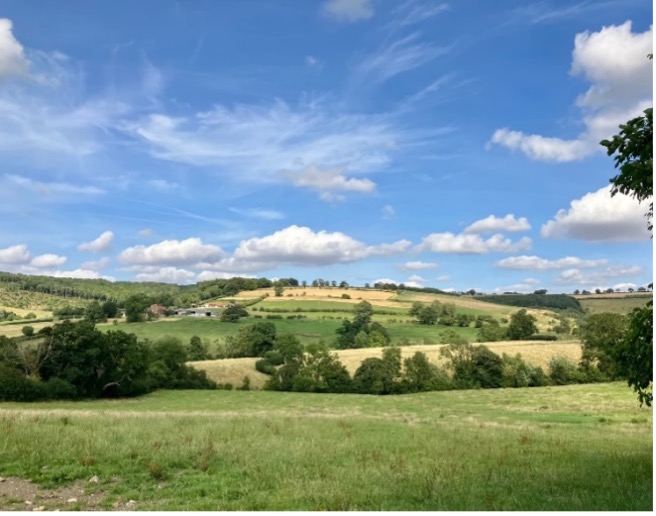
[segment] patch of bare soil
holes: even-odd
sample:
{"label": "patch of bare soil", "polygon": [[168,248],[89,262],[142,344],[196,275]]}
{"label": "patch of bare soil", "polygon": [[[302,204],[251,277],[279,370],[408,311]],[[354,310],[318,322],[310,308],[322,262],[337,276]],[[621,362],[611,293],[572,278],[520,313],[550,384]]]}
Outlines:
{"label": "patch of bare soil", "polygon": [[117,502],[108,507],[102,503],[107,494],[93,489],[87,489],[86,485],[90,485],[98,478],[93,478],[87,483],[79,480],[70,485],[51,489],[42,487],[25,479],[14,477],[0,477],[0,512],[7,511],[105,511],[128,511],[137,510],[138,502],[132,500]]}

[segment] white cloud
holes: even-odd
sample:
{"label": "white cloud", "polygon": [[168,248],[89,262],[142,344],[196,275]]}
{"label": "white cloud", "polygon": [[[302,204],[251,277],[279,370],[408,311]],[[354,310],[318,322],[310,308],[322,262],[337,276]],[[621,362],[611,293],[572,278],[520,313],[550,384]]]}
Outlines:
{"label": "white cloud", "polygon": [[322,10],[323,14],[336,20],[343,22],[353,22],[370,19],[374,14],[372,0],[327,0],[324,4]]}
{"label": "white cloud", "polygon": [[311,55],[307,55],[306,57],[305,55],[305,62],[308,67],[313,68],[321,68],[321,62],[315,57]]}
{"label": "white cloud", "polygon": [[325,265],[333,263],[344,263],[356,261],[375,255],[389,255],[404,252],[409,247],[410,242],[403,240],[390,244],[385,244],[374,246],[368,246],[340,232],[331,233],[324,231],[314,232],[310,228],[292,225],[269,236],[242,241],[234,252],[234,259],[255,262],[293,263],[303,265]]}
{"label": "white cloud", "polygon": [[532,256],[523,255],[505,258],[497,262],[496,266],[506,269],[517,270],[551,270],[569,267],[592,268],[607,265],[608,260],[604,259],[592,260],[587,260],[576,257],[569,256],[553,260]]}
{"label": "white cloud", "polygon": [[386,220],[392,219],[395,215],[395,210],[393,206],[389,205],[385,205],[382,209],[382,218]]}
{"label": "white cloud", "polygon": [[148,180],[148,184],[157,190],[162,191],[169,191],[177,189],[181,186],[176,183],[161,179]]}
{"label": "white cloud", "polygon": [[411,261],[405,263],[399,267],[402,270],[427,270],[436,269],[439,267],[438,264],[434,263],[418,261]]}
{"label": "white cloud", "polygon": [[100,259],[93,261],[88,261],[83,263],[80,268],[82,269],[95,271],[99,271],[106,267],[111,263],[111,259],[108,257],[104,257]]}
{"label": "white cloud", "polygon": [[585,273],[577,268],[568,269],[561,272],[555,282],[556,284],[565,285],[599,288],[606,289],[608,283],[617,278],[624,278],[628,276],[637,276],[643,272],[642,268],[638,266],[611,266],[601,271],[592,273]]}
{"label": "white cloud", "polygon": [[209,244],[203,244],[200,238],[195,237],[180,241],[176,240],[166,240],[149,246],[139,245],[128,248],[121,252],[118,258],[123,263],[134,265],[189,265],[208,260],[218,259],[224,254],[221,248],[217,246]]}
{"label": "white cloud", "polygon": [[228,209],[234,213],[248,217],[265,220],[277,220],[284,219],[285,215],[278,211],[258,208],[246,209],[236,208],[232,207]]}
{"label": "white cloud", "polygon": [[310,188],[320,192],[320,198],[324,200],[342,200],[341,197],[333,193],[336,191],[349,191],[363,193],[370,193],[375,190],[376,185],[373,181],[366,179],[347,178],[339,168],[329,169],[322,169],[314,165],[309,165],[300,171],[294,172],[286,172],[285,174],[291,181],[294,186]]}
{"label": "white cloud", "polygon": [[436,281],[440,281],[441,282],[446,281],[450,281],[452,278],[452,276],[448,275],[444,275],[436,277]]}
{"label": "white cloud", "polygon": [[519,283],[509,285],[502,287],[498,287],[494,289],[494,292],[499,293],[508,292],[529,293],[535,291],[537,286],[540,284],[540,280],[533,278],[528,278],[523,281]]}
{"label": "white cloud", "polygon": [[497,218],[496,216],[492,215],[473,223],[463,231],[468,234],[475,233],[497,232],[501,231],[510,232],[528,231],[531,227],[526,218],[522,217],[523,218],[516,219],[513,214],[509,214],[502,218]]}
{"label": "white cloud", "polygon": [[354,80],[355,84],[364,86],[382,83],[398,75],[422,66],[442,55],[449,53],[450,47],[439,47],[425,43],[417,42],[421,33],[415,32],[409,35],[386,44],[373,53],[367,56],[358,63],[354,71]]}
{"label": "white cloud", "polygon": [[235,273],[227,272],[217,272],[208,270],[200,272],[197,276],[197,281],[208,281],[216,279],[229,279],[235,277],[253,278],[256,276],[242,274],[236,275]]}
{"label": "white cloud", "polygon": [[154,231],[152,229],[148,228],[144,228],[138,231],[138,235],[145,238],[151,237],[154,235]]}
{"label": "white cloud", "polygon": [[607,186],[596,191],[585,195],[580,199],[573,200],[567,210],[563,209],[559,210],[555,217],[541,227],[541,236],[545,238],[566,238],[577,239],[595,242],[613,242],[646,240],[650,238],[645,217],[646,207],[631,197],[619,193],[612,197],[610,195],[611,186]]}
{"label": "white cloud", "polygon": [[[346,168],[353,173],[376,171],[388,164],[392,152],[404,141],[411,141],[418,137],[409,131],[395,127],[389,116],[348,114],[341,112],[325,100],[304,101],[295,108],[279,100],[269,106],[239,105],[232,108],[216,105],[210,111],[198,113],[190,117],[171,117],[164,114],[153,114],[134,122],[124,124],[124,130],[150,146],[150,152],[155,158],[210,168],[232,180],[268,183],[289,179],[289,171],[302,169],[314,165],[323,169]],[[371,185],[356,182],[346,183],[347,188],[371,189]]]}
{"label": "white cloud", "polygon": [[35,194],[47,198],[51,198],[63,196],[73,196],[78,200],[80,195],[99,195],[105,193],[104,190],[94,186],[77,185],[59,182],[44,182],[35,180],[18,175],[12,174],[4,174],[5,180],[11,184],[24,188]]}
{"label": "white cloud", "polygon": [[30,266],[38,268],[48,268],[59,267],[65,264],[67,260],[67,257],[49,253],[34,257],[30,262]]}
{"label": "white cloud", "polygon": [[404,27],[418,23],[439,15],[449,10],[450,6],[446,3],[435,3],[433,0],[424,3],[416,1],[408,1],[404,2],[391,13],[395,16],[394,25],[398,27]]}
{"label": "white cloud", "polygon": [[5,264],[24,264],[30,261],[31,257],[30,253],[28,250],[27,245],[23,244],[11,246],[4,249],[0,249],[0,263]]}
{"label": "white cloud", "polygon": [[28,72],[29,62],[25,55],[23,47],[15,38],[12,32],[12,24],[11,20],[4,18],[0,18],[0,82],[1,82],[12,76],[26,76]]}
{"label": "white cloud", "polygon": [[645,57],[652,52],[653,28],[641,33],[633,33],[630,20],[621,25],[604,27],[598,32],[582,32],[575,36],[571,75],[583,75],[591,84],[588,90],[577,98],[576,104],[582,109],[585,130],[574,139],[565,139],[525,133],[505,128],[496,130],[487,145],[496,144],[525,153],[530,159],[563,162],[577,160],[603,150],[598,141],[617,133],[619,125],[639,115],[652,104],[652,62]]}
{"label": "white cloud", "polygon": [[138,273],[135,277],[136,281],[153,282],[160,282],[177,284],[192,283],[196,281],[196,273],[187,270],[169,266],[170,267],[162,267],[153,272],[146,272]]}
{"label": "white cloud", "polygon": [[456,235],[449,232],[443,233],[434,233],[425,237],[415,250],[420,252],[427,251],[439,253],[468,254],[486,254],[490,252],[515,252],[530,249],[531,245],[531,238],[524,237],[515,243],[499,234],[495,234],[486,240],[475,234],[460,234]]}
{"label": "white cloud", "polygon": [[39,272],[38,274],[42,274],[55,277],[75,278],[84,279],[105,279],[114,282],[115,278],[112,276],[107,276],[101,275],[96,271],[88,270],[80,268],[70,271]]}
{"label": "white cloud", "polygon": [[92,241],[80,244],[77,248],[78,250],[83,251],[97,253],[109,251],[112,247],[114,235],[112,231],[104,231],[99,237]]}

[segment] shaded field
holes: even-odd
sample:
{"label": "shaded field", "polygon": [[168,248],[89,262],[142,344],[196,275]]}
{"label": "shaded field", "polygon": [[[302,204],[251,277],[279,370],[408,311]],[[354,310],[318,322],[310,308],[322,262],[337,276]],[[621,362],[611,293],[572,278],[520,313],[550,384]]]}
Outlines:
{"label": "shaded field", "polygon": [[[504,353],[514,356],[519,353],[527,363],[542,367],[548,375],[550,359],[556,356],[563,356],[575,362],[579,361],[581,357],[581,346],[579,341],[563,341],[555,342],[533,341],[508,341],[484,344],[500,356]],[[254,369],[257,358],[240,358],[189,362],[194,367],[207,372],[208,377],[219,383],[230,383],[236,388],[241,385],[244,377],[248,375],[252,389],[261,389],[270,377]],[[334,351],[352,376],[365,358],[372,357],[382,357],[383,348],[362,348],[358,349],[338,350]],[[401,346],[402,358],[409,358],[417,352],[423,352],[432,363],[443,365],[444,361],[440,354],[441,345],[424,345]]]}
{"label": "shaded field", "polygon": [[[215,318],[192,317],[164,318],[157,321],[140,323],[98,324],[98,328],[104,331],[119,329],[136,335],[140,338],[154,340],[167,336],[177,337],[186,343],[195,334],[210,344],[210,350],[215,353],[217,341],[229,335],[236,335],[240,327],[250,325],[259,321],[270,321],[276,325],[277,333],[293,333],[305,344],[316,343],[320,341],[330,344],[336,339],[335,330],[340,327],[344,318],[351,318],[350,314],[322,313],[307,314],[308,319],[286,319],[287,314],[281,314],[283,319],[266,319],[266,314],[262,313],[262,319],[251,317],[241,319],[236,323],[222,322]],[[429,326],[412,323],[388,322],[394,320],[396,316],[376,315],[373,319],[382,323],[388,330],[393,341],[397,343],[404,339],[414,343],[438,343],[440,333],[448,329],[442,326]],[[478,330],[474,328],[450,327],[450,329],[470,340],[474,339]],[[326,319],[319,319],[323,314]]]}
{"label": "shaded field", "polygon": [[[132,502],[132,509],[147,510],[644,510],[652,509],[652,411],[638,406],[633,392],[621,383],[542,388],[439,392],[387,397],[374,396],[226,391],[163,391],[135,400],[28,404],[0,403],[0,476],[28,478],[46,487],[74,485],[82,479],[101,509]],[[0,509],[15,508],[20,501],[1,499]],[[99,484],[89,484],[87,480],[97,474]],[[38,500],[47,510],[51,501]]]}
{"label": "shaded field", "polygon": [[630,312],[635,308],[643,308],[653,297],[649,295],[622,297],[613,297],[609,293],[608,297],[597,297],[591,298],[586,296],[578,298],[580,303],[587,314],[593,314],[605,312],[612,312],[626,314]]}

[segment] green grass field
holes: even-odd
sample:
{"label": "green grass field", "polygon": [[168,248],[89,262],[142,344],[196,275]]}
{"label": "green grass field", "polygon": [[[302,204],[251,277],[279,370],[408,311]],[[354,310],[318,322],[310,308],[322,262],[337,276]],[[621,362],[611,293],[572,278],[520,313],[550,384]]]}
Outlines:
{"label": "green grass field", "polygon": [[[653,503],[652,410],[638,407],[634,393],[622,383],[542,388],[438,392],[400,396],[374,396],[228,391],[163,391],[136,400],[18,404],[0,403],[0,476],[29,478],[47,487],[69,485],[80,478],[88,489],[103,497],[101,508],[110,509],[117,503],[135,500],[137,510],[632,510],[651,511]],[[16,500],[4,500],[0,509],[16,508]],[[45,499],[37,502],[49,510],[55,502]],[[99,485],[86,483],[94,474],[100,478]]]}
{"label": "green grass field", "polygon": [[[340,327],[344,318],[350,318],[349,314],[321,313],[308,314],[308,319],[286,319],[287,314],[281,314],[283,319],[265,319],[268,314],[260,313],[261,319],[250,317],[241,319],[236,323],[224,323],[215,318],[192,317],[164,318],[157,321],[140,323],[99,324],[98,328],[104,330],[114,330],[119,329],[136,335],[140,338],[155,340],[165,336],[177,337],[186,343],[193,334],[210,343],[210,351],[214,352],[217,339],[221,340],[228,335],[235,335],[240,327],[259,322],[269,321],[275,323],[278,333],[293,333],[305,344],[315,343],[321,340],[330,345],[336,338],[335,330]],[[380,315],[373,318],[382,323],[388,330],[393,342],[400,343],[404,338],[413,343],[438,343],[440,333],[448,329],[442,326],[424,326],[414,323],[401,323],[394,316]],[[472,327],[468,328],[450,327],[450,329],[471,341],[475,339],[478,330]],[[320,319],[321,315],[328,318]],[[392,323],[392,319],[398,322]]]}

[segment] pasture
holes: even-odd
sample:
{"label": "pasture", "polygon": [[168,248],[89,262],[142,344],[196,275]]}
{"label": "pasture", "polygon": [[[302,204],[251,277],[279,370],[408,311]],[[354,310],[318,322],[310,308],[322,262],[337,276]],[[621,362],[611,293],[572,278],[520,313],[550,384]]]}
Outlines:
{"label": "pasture", "polygon": [[[162,391],[135,400],[0,404],[0,473],[10,485],[17,477],[37,482],[50,496],[77,484],[85,492],[72,500],[36,496],[31,503],[45,510],[70,509],[85,510],[93,500],[93,507],[106,510],[127,506],[134,510],[477,510],[652,510],[653,501],[652,410],[638,407],[634,393],[622,383],[539,388],[436,392],[400,396],[378,396],[227,391]],[[0,509],[25,509],[24,499],[0,496]]]}
{"label": "pasture", "polygon": [[587,314],[593,314],[605,312],[611,312],[627,314],[635,308],[643,308],[647,303],[653,299],[652,295],[641,294],[628,296],[628,295],[621,296],[609,294],[598,296],[594,294],[594,297],[588,296],[578,296],[579,301]]}

